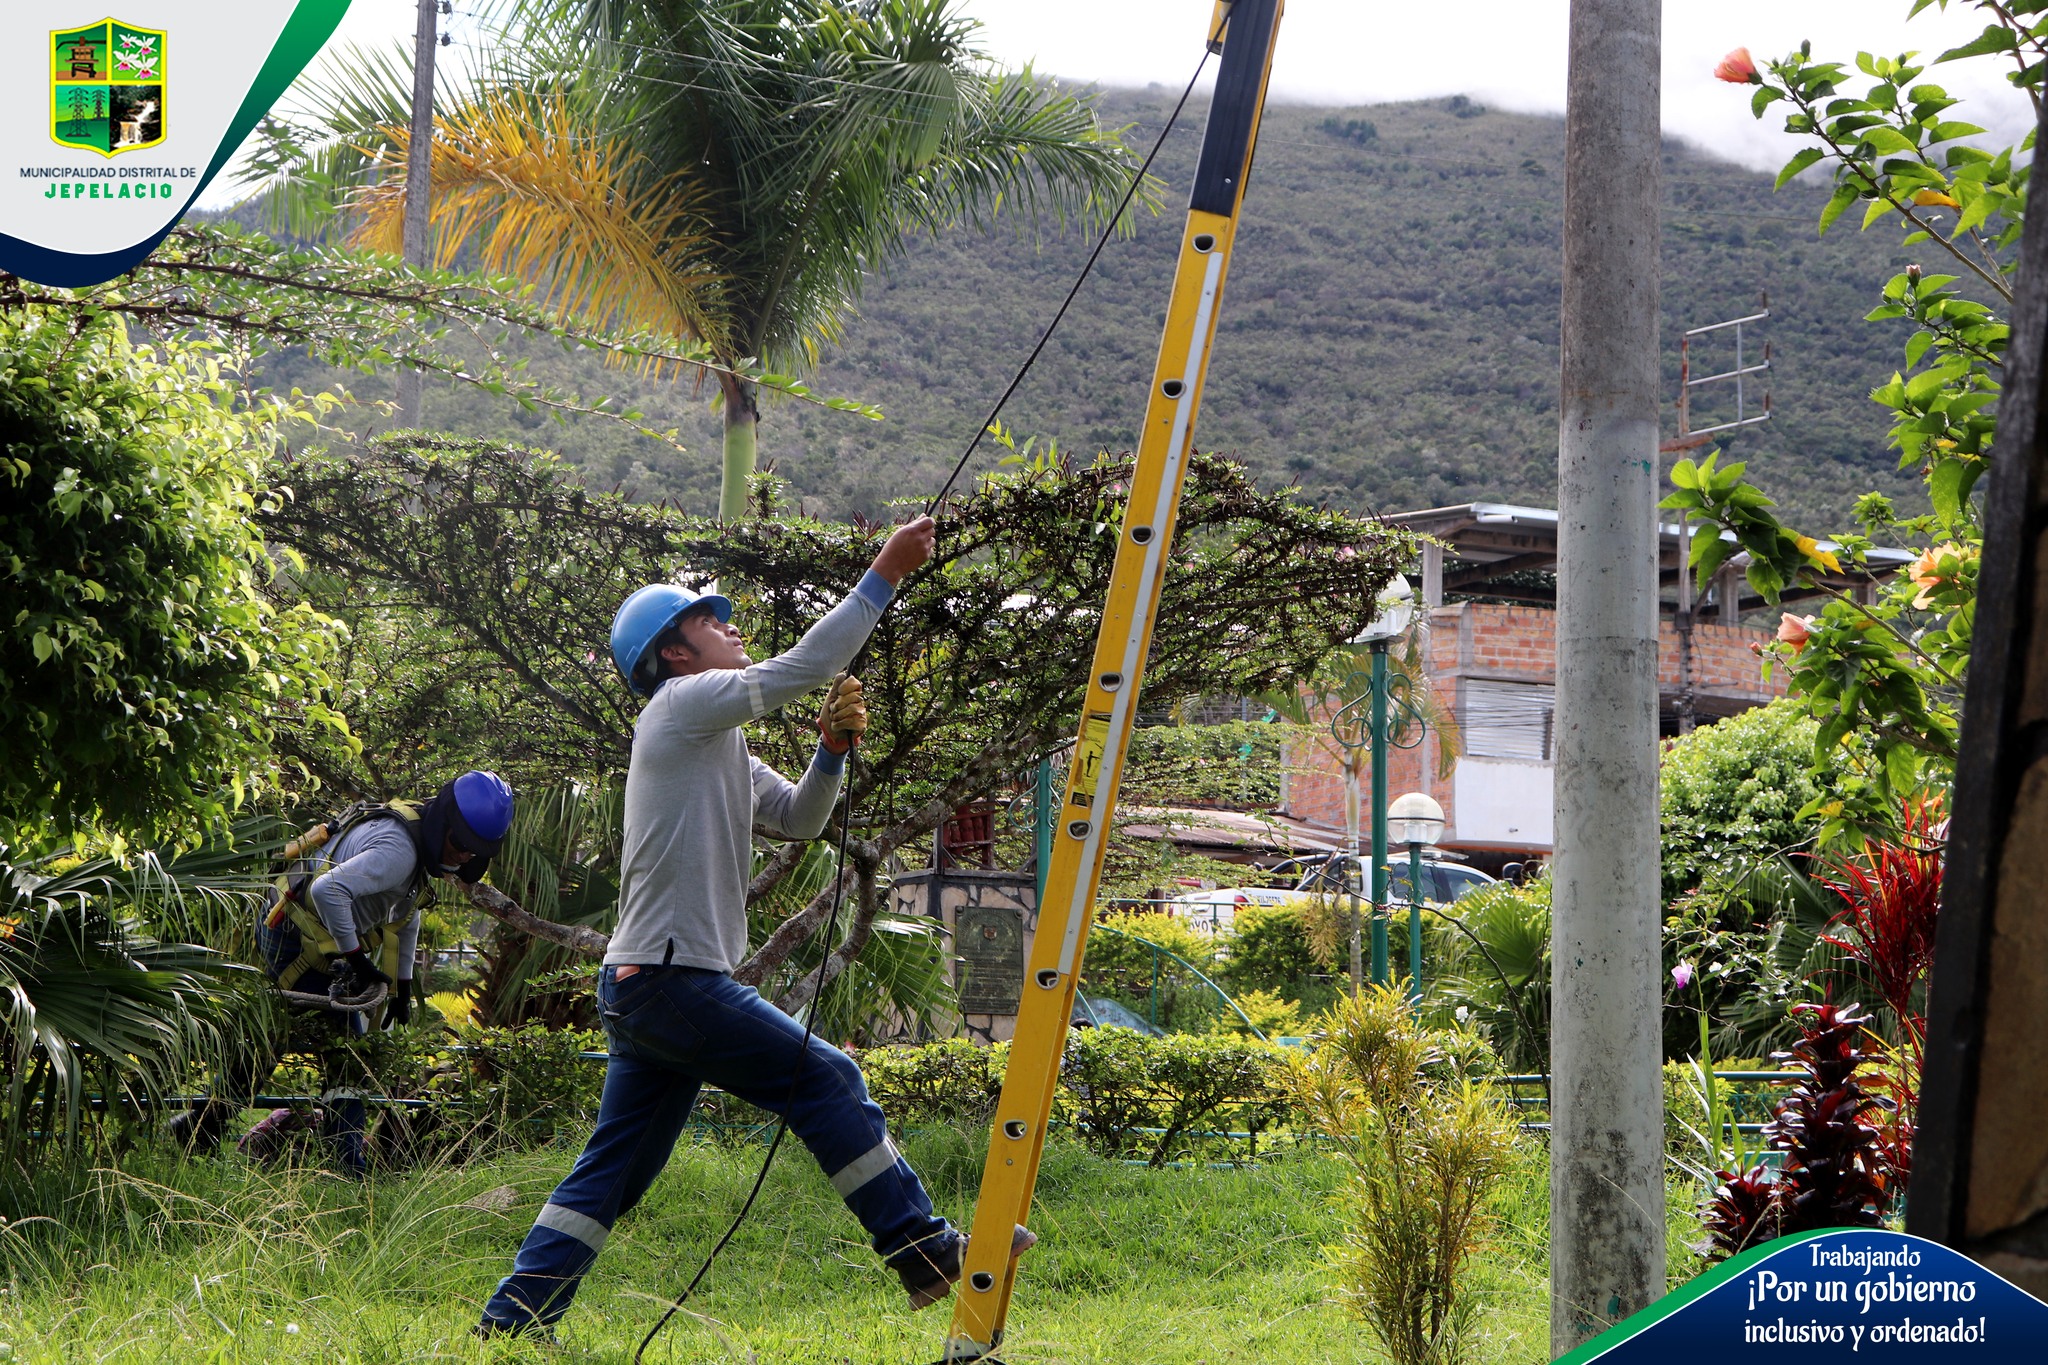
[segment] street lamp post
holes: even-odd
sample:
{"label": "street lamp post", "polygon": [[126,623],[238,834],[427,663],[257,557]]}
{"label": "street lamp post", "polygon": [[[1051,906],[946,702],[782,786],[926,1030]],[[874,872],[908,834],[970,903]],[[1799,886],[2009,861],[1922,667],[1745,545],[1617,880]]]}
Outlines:
{"label": "street lamp post", "polygon": [[[1377,599],[1378,615],[1352,642],[1367,644],[1372,652],[1370,730],[1372,774],[1371,804],[1372,826],[1372,978],[1375,985],[1385,985],[1388,979],[1388,934],[1386,916],[1388,872],[1387,821],[1388,675],[1387,652],[1390,643],[1406,631],[1413,613],[1413,594],[1404,576],[1397,575]],[[1354,837],[1350,851],[1355,859],[1357,849]],[[1356,919],[1354,911],[1354,940],[1356,935]]]}
{"label": "street lamp post", "polygon": [[1441,805],[1425,793],[1411,792],[1398,797],[1387,810],[1389,833],[1396,842],[1407,843],[1409,850],[1410,886],[1409,959],[1411,1001],[1419,1003],[1421,996],[1421,851],[1425,845],[1434,843],[1441,834],[1445,821]]}

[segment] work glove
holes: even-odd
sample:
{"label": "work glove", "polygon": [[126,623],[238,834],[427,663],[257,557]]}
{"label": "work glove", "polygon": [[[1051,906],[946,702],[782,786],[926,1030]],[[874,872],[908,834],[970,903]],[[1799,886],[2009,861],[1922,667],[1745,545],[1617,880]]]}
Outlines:
{"label": "work glove", "polygon": [[834,754],[844,754],[859,740],[867,728],[868,720],[862,685],[858,678],[842,673],[834,681],[822,707],[818,720],[825,747]]}
{"label": "work glove", "polygon": [[410,1020],[412,1001],[413,981],[405,980],[396,983],[388,1003],[387,1020],[390,1027],[399,1027],[408,1024]]}

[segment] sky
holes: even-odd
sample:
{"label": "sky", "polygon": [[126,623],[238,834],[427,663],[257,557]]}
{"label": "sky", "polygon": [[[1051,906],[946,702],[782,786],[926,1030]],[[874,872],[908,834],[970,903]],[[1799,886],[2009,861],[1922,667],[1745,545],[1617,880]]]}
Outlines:
{"label": "sky", "polygon": [[[1561,115],[1566,99],[1568,0],[1463,0],[1455,5],[1407,0],[1290,0],[1278,39],[1272,97],[1281,101],[1357,105],[1464,94],[1495,108]],[[1815,55],[1850,62],[1859,50],[1892,56],[1913,49],[1931,56],[1973,38],[1984,26],[1974,5],[1955,0],[1906,22],[1910,0],[1673,0],[1663,8],[1663,115],[1666,132],[1710,153],[1754,168],[1776,170],[1796,149],[1775,109],[1759,122],[1749,114],[1747,91],[1712,79],[1713,66],[1732,48],[1746,45],[1760,61],[1812,39]],[[1000,62],[1080,81],[1122,86],[1183,85],[1193,69],[1210,12],[1209,0],[965,0],[966,12],[984,21],[983,45]],[[1964,79],[1982,61],[1935,69],[1923,76],[1968,99],[1967,117],[2013,142],[2032,120],[2023,96],[1987,69]],[[334,43],[411,41],[417,0],[355,0]],[[447,29],[457,44],[476,42],[484,31],[475,0],[459,0]]]}

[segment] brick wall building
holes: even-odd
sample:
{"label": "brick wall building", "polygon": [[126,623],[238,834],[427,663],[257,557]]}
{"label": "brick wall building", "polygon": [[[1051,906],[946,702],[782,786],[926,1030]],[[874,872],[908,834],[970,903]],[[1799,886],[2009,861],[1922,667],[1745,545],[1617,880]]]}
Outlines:
{"label": "brick wall building", "polygon": [[[1458,756],[1447,775],[1442,770],[1442,741],[1432,728],[1415,748],[1392,751],[1388,767],[1388,795],[1421,790],[1445,808],[1447,824],[1440,846],[1482,856],[1479,863],[1548,852],[1551,848],[1555,613],[1547,607],[1461,601],[1429,610],[1423,652],[1428,684],[1438,709],[1455,719],[1459,732]],[[1702,724],[1783,696],[1782,672],[1767,682],[1752,645],[1766,641],[1771,633],[1758,627],[1697,622],[1692,637],[1693,712]],[[1302,821],[1341,832],[1344,826],[1344,783],[1339,747],[1330,736],[1326,716],[1318,741],[1291,754],[1284,812]],[[1679,636],[1669,618],[1662,620],[1659,668],[1666,733],[1676,733],[1681,691]],[[1369,806],[1370,764],[1360,753],[1360,791]],[[1361,813],[1362,838],[1370,840],[1370,809]]]}

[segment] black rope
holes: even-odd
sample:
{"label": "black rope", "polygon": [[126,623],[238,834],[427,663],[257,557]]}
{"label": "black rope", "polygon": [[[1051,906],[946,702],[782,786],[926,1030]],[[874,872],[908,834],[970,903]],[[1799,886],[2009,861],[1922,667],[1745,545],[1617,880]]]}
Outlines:
{"label": "black rope", "polygon": [[[939,492],[926,506],[925,514],[929,516],[948,494],[977,448],[980,441],[992,426],[1047,344],[1090,274],[1175,124],[1207,63],[1210,53],[1206,44],[1202,57],[1151,149],[1132,179],[1117,210],[1110,218],[1073,285],[1049,324],[971,439]],[[1223,30],[1220,26],[1211,41],[1219,38]]]}
{"label": "black rope", "polygon": [[822,997],[826,974],[832,960],[837,921],[844,900],[846,854],[851,822],[850,804],[857,744],[849,746],[841,795],[841,831],[834,877],[834,895],[823,937],[824,951],[814,983],[803,1037],[789,1093],[772,1140],[750,1192],[722,1236],[710,1250],[695,1274],[641,1341],[633,1356],[633,1365],[640,1365],[645,1351],[696,1290],[719,1255],[742,1226],[763,1187],[788,1130],[789,1115],[802,1081]]}

